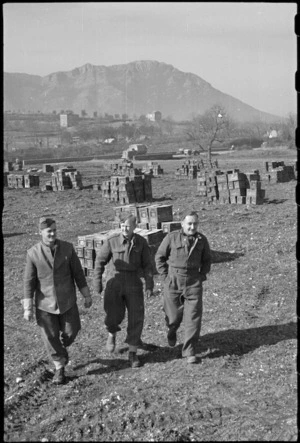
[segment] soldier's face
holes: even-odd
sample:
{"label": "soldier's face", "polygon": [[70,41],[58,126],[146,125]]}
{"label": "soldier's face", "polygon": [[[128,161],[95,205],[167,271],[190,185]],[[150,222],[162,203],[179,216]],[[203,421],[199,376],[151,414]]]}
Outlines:
{"label": "soldier's face", "polygon": [[129,219],[122,223],[121,222],[120,228],[121,226],[121,231],[124,237],[127,238],[131,238],[134,230],[136,227],[136,223],[133,219]]}
{"label": "soldier's face", "polygon": [[193,235],[197,232],[198,224],[198,217],[196,216],[186,216],[182,223],[181,223],[183,231],[186,235]]}
{"label": "soldier's face", "polygon": [[45,228],[41,230],[40,231],[43,243],[47,245],[48,246],[53,246],[55,242],[56,238],[56,224],[54,223],[49,227]]}

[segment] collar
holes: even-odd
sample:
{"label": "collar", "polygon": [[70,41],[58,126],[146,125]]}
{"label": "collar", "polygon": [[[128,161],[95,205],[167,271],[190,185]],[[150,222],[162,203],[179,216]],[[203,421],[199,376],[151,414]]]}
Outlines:
{"label": "collar", "polygon": [[197,232],[193,235],[191,235],[191,236],[184,233],[183,229],[181,229],[181,234],[185,237],[192,237],[196,239],[196,238],[199,239],[201,238],[201,234],[198,232]]}
{"label": "collar", "polygon": [[58,240],[56,239],[54,244],[52,248],[50,247],[52,246],[46,245],[41,239],[41,245],[42,243],[43,247],[50,249],[56,249],[58,246]]}
{"label": "collar", "polygon": [[123,233],[120,233],[120,236],[121,244],[131,243],[134,244],[135,242],[135,235],[134,232],[130,241],[126,238],[124,237]]}

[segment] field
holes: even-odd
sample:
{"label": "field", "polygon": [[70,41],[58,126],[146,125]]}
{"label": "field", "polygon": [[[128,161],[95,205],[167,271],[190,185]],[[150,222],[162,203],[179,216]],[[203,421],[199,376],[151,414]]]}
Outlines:
{"label": "field", "polygon": [[[2,227],[4,242],[4,431],[4,441],[296,441],[298,436],[297,425],[297,377],[296,366],[297,344],[296,287],[296,210],[295,197],[296,181],[263,185],[266,193],[265,204],[256,206],[236,205],[202,205],[196,194],[196,180],[175,180],[174,173],[183,160],[159,162],[165,173],[152,181],[154,199],[161,204],[173,204],[173,211],[194,208],[199,212],[200,220],[199,230],[207,236],[212,249],[225,258],[214,263],[204,287],[204,314],[197,354],[201,359],[199,364],[188,367],[180,355],[183,332],[182,326],[178,333],[179,344],[174,348],[168,348],[161,298],[160,277],[155,276],[155,295],[146,301],[146,316],[140,351],[142,368],[130,369],[128,361],[128,347],[124,344],[126,323],[117,337],[117,349],[112,356],[105,349],[107,335],[104,325],[103,297],[93,293],[93,305],[90,310],[84,308],[80,293],[78,299],[83,329],[70,349],[70,363],[67,368],[67,383],[61,387],[52,385],[53,367],[44,351],[37,325],[24,321],[21,303],[23,288],[22,284],[26,250],[39,240],[37,222],[40,215],[50,215],[56,218],[59,237],[77,245],[77,236],[109,229],[109,220],[113,219],[113,204],[102,200],[100,192],[88,188],[61,192],[43,192],[38,189],[5,189]],[[283,161],[287,164],[295,164],[296,151],[241,152],[217,156],[220,169],[239,168],[243,173],[257,169],[263,174],[265,161]],[[103,162],[90,163],[90,168],[98,169],[99,174],[107,175]],[[77,169],[88,167],[78,163]]]}

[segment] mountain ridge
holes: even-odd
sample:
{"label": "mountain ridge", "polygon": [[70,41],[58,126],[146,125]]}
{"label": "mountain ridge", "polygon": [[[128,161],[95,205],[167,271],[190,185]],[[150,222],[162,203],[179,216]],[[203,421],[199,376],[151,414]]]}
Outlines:
{"label": "mountain ridge", "polygon": [[201,114],[217,103],[223,106],[231,117],[239,121],[247,121],[262,120],[271,122],[281,117],[259,110],[213,87],[210,83],[193,73],[180,71],[172,65],[162,62],[150,60],[140,60],[124,64],[107,66],[88,63],[68,71],[57,71],[44,76],[32,75],[24,73],[4,73],[4,110],[14,110],[49,112],[70,109],[79,114],[84,110],[91,116],[96,110],[98,113],[140,115],[159,110],[164,118],[170,116],[177,120],[184,120],[191,119],[194,115]]}

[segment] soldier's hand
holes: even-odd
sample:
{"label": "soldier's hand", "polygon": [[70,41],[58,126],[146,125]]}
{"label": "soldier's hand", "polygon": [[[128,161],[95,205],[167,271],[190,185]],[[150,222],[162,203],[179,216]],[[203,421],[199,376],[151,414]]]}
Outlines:
{"label": "soldier's hand", "polygon": [[146,299],[147,298],[151,298],[149,297],[153,296],[153,291],[149,289],[148,288],[145,292]]}
{"label": "soldier's hand", "polygon": [[86,308],[90,308],[92,305],[92,300],[91,296],[87,296],[89,297],[85,297],[84,302],[84,307]]}
{"label": "soldier's hand", "polygon": [[23,316],[26,321],[32,321],[33,317],[33,313],[32,310],[25,310]]}

